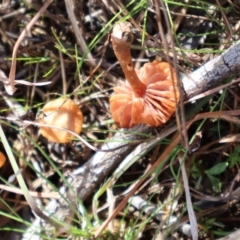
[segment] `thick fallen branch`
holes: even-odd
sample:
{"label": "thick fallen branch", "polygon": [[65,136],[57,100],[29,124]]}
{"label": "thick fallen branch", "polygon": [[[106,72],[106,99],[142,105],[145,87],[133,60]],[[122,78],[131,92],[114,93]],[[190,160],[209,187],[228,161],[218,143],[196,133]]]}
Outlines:
{"label": "thick fallen branch", "polygon": [[198,69],[191,74],[182,76],[183,91],[184,90],[187,98],[190,98],[204,92],[217,84],[220,84],[222,80],[224,80],[237,74],[239,75],[240,67],[240,41],[232,46],[222,54],[216,58],[208,62]]}
{"label": "thick fallen branch", "polygon": [[[102,146],[102,149],[111,149],[118,148],[118,150],[107,152],[98,152],[83,166],[75,171],[72,176],[68,180],[73,190],[63,188],[63,193],[69,201],[75,205],[76,201],[76,196],[83,201],[87,199],[104,179],[136,146],[132,144],[125,145],[126,142],[136,142],[136,140],[142,140],[145,138],[144,133],[151,133],[155,130],[147,126],[137,126],[129,131],[130,134],[118,133],[107,143]],[[221,84],[222,80],[226,79],[231,76],[235,76],[238,72],[240,68],[240,41],[239,41],[222,54],[213,60],[208,62],[200,68],[188,76],[184,75],[181,77],[183,89],[185,93],[186,98],[190,98],[211,88],[217,84]],[[73,210],[69,208],[69,203],[63,200],[58,205],[55,199],[53,200],[47,207],[45,212],[64,222],[66,218],[74,214]],[[23,239],[29,239],[29,236],[34,237],[34,239],[38,239],[40,230],[39,225],[39,218],[24,235]],[[41,222],[42,226],[51,230],[50,233],[53,232],[51,226],[46,226],[45,222]],[[134,132],[141,132],[143,135],[135,135]],[[125,147],[119,148],[122,144]]]}

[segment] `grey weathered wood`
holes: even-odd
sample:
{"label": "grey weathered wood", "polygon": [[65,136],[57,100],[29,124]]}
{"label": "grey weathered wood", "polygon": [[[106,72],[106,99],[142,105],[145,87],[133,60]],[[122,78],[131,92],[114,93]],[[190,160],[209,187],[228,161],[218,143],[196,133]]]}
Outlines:
{"label": "grey weathered wood", "polygon": [[[69,184],[74,188],[74,194],[71,190],[67,189],[64,194],[71,203],[75,204],[76,195],[83,201],[87,199],[110,172],[134,149],[134,145],[128,144],[117,150],[109,152],[97,152],[85,165],[78,169],[73,174],[74,178],[68,178]],[[182,75],[181,79],[186,98],[192,97],[209,89],[215,85],[220,84],[225,79],[238,73],[240,66],[240,40],[222,54],[211,61],[208,62],[192,73],[188,75]],[[73,214],[73,210],[69,209],[69,204],[64,201],[61,201],[57,204],[54,199],[47,207],[47,212],[64,221],[65,217]],[[116,148],[122,145],[124,141],[134,142],[136,140],[144,139],[144,136],[131,134],[117,133],[110,141],[102,146],[103,150]],[[39,230],[38,223],[39,225],[39,218],[24,235],[22,239],[29,239],[28,236],[34,236],[34,239],[38,239],[38,234],[34,233]],[[154,131],[153,129],[147,126],[138,126],[133,129],[129,130],[129,132],[133,132],[150,133]],[[44,227],[45,223],[40,221]]]}
{"label": "grey weathered wood", "polygon": [[224,80],[229,77],[235,76],[236,73],[239,74],[240,66],[240,40],[233,45],[226,51],[211,61],[208,62],[198,69],[192,73],[188,75],[183,75],[181,80],[182,80],[183,89],[185,92],[187,97],[189,98],[208,90],[216,84],[220,84],[222,80]]}

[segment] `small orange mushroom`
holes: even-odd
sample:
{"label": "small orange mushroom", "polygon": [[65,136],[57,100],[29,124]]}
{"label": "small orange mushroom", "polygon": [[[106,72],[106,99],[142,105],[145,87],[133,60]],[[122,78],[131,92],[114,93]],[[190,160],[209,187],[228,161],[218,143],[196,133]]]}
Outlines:
{"label": "small orange mushroom", "polygon": [[[127,82],[121,82],[120,86],[114,88],[114,93],[110,99],[110,109],[112,117],[119,126],[125,128],[129,128],[139,124],[145,123],[151,126],[160,126],[168,120],[175,111],[175,101],[179,102],[179,93],[177,90],[177,86],[176,73],[169,63],[165,62],[154,61],[150,63],[146,63],[140,70],[134,69],[130,51],[130,49],[133,39],[131,24],[126,22],[124,23],[119,22],[114,26],[111,38],[113,49],[126,78]],[[176,92],[174,95],[174,90],[176,88]],[[174,81],[175,88],[174,88],[173,83]]]}
{"label": "small orange mushroom", "polygon": [[[83,117],[82,113],[79,108],[72,100],[64,98],[58,98],[60,99],[53,100],[47,103],[42,109],[44,116],[40,121],[42,123],[51,125],[67,129],[77,134],[81,132],[83,121]],[[71,141],[74,135],[65,130],[61,130],[53,128],[40,126],[40,132],[44,137],[53,142],[62,143],[66,143]]]}
{"label": "small orange mushroom", "polygon": [[6,160],[6,159],[5,155],[1,152],[0,153],[0,168],[5,164]]}

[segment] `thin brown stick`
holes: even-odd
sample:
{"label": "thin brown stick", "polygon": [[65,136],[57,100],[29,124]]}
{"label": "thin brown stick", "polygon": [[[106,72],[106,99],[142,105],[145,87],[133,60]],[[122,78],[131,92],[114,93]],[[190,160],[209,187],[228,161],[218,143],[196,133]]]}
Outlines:
{"label": "thin brown stick", "polygon": [[75,15],[74,12],[74,1],[72,0],[65,0],[65,3],[69,19],[70,19],[74,32],[77,41],[83,52],[86,56],[87,60],[89,61],[90,65],[94,67],[97,65],[96,62],[88,48],[86,43],[79,30],[79,28],[77,24],[77,20]]}
{"label": "thin brown stick", "polygon": [[9,76],[8,82],[4,83],[5,89],[6,90],[8,94],[13,95],[13,94],[16,90],[15,85],[16,84],[15,79],[16,67],[16,63],[17,51],[19,47],[22,40],[23,40],[27,33],[32,28],[35,23],[40,17],[43,12],[44,14],[44,12],[50,4],[51,2],[51,0],[47,0],[37,13],[27,25],[20,35],[14,46],[12,56],[12,63],[10,71]]}

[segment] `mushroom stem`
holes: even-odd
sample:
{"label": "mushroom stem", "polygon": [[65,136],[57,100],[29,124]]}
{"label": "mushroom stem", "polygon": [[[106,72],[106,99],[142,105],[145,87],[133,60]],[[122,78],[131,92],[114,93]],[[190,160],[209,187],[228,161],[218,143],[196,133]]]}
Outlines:
{"label": "mushroom stem", "polygon": [[130,49],[133,40],[132,27],[130,23],[126,22],[118,22],[114,27],[111,35],[111,39],[113,47],[114,52],[124,73],[126,79],[129,83],[131,86],[136,97],[142,97],[145,95],[146,89],[146,85],[141,82],[138,77],[135,71],[132,60]]}

